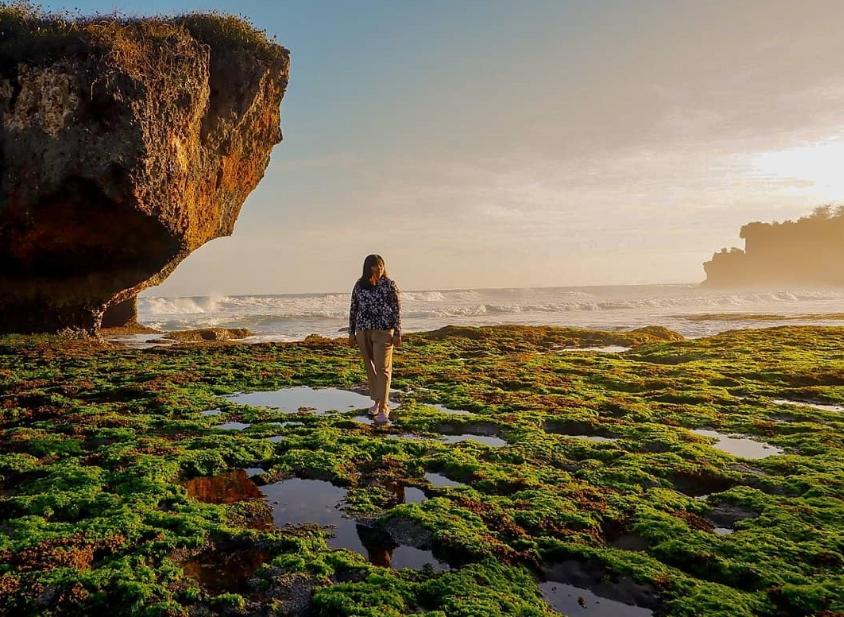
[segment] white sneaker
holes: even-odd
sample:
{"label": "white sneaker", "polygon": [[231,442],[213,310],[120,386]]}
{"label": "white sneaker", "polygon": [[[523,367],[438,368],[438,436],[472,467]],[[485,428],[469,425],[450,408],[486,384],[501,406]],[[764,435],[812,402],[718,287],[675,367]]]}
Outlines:
{"label": "white sneaker", "polygon": [[374,416],[374,420],[375,424],[384,425],[389,424],[390,422],[388,414],[381,412]]}
{"label": "white sneaker", "polygon": [[378,411],[378,403],[376,402],[369,408],[368,413],[371,417],[372,416],[376,415]]}

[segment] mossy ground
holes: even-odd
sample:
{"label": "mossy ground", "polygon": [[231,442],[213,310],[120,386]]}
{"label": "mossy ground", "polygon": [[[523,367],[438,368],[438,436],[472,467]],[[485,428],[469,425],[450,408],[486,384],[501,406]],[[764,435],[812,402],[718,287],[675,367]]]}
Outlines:
{"label": "mossy ground", "polygon": [[[657,588],[661,602],[656,613],[675,616],[842,615],[844,606],[844,413],[775,404],[772,399],[785,398],[844,403],[844,328],[798,326],[728,332],[698,340],[676,340],[659,328],[629,334],[531,327],[458,328],[408,335],[394,356],[393,388],[404,393],[392,428],[380,429],[352,422],[352,414],[300,415],[303,425],[268,426],[291,415],[222,401],[218,394],[299,385],[359,388],[366,380],[358,354],[343,341],[311,337],[304,342],[250,345],[218,343],[135,350],[89,341],[43,336],[0,337],[0,612],[13,615],[109,614],[285,614],[284,581],[307,580],[315,588],[308,615],[549,615],[532,573],[543,563],[574,559]],[[181,480],[258,464],[274,479],[292,476],[328,479],[349,489],[349,510],[382,524],[399,517],[421,524],[456,568],[442,573],[386,570],[368,564],[360,554],[330,550],[320,529],[285,530],[250,527],[246,504],[208,504],[190,499]],[[180,559],[200,551],[235,545],[267,551],[272,558],[257,571],[266,593],[209,595],[180,568]],[[689,430],[704,427],[747,434],[786,450],[783,455],[745,462],[723,453]],[[408,431],[426,435],[444,423],[494,423],[507,447],[395,438]],[[705,519],[713,504],[693,496],[715,491],[718,499],[760,514],[737,523],[735,534],[718,537]],[[429,490],[427,502],[394,505],[386,487],[394,482],[425,487],[424,472],[437,471],[468,485]],[[553,351],[571,344],[635,345],[623,354]],[[551,431],[570,425],[617,441],[592,442]],[[619,534],[636,534],[645,550],[625,550],[612,545]],[[211,427],[233,419],[253,424],[244,432],[222,432]],[[446,416],[426,402],[472,411],[473,417]],[[279,432],[287,437],[278,444],[263,438]],[[201,416],[208,408],[222,408],[222,416]]]}

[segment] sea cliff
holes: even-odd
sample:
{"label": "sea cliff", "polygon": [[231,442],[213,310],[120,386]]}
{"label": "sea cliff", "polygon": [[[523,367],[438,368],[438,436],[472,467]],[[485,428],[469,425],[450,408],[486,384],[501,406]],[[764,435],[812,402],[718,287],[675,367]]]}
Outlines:
{"label": "sea cliff", "polygon": [[813,215],[790,221],[769,223],[755,222],[744,225],[740,231],[740,237],[745,240],[745,248],[722,249],[703,265],[707,276],[704,284],[713,287],[744,287],[782,285],[803,286],[844,285],[844,212],[827,207],[816,209]]}
{"label": "sea cliff", "polygon": [[186,256],[210,239],[231,234],[242,204],[264,175],[273,146],[281,140],[280,105],[288,81],[289,53],[246,22],[223,15],[192,14],[171,18],[116,19],[110,18],[71,19],[8,6],[0,8],[0,289],[0,332],[46,332],[72,328],[95,332],[101,325],[122,326],[135,321],[134,299],[143,288],[161,283]]}

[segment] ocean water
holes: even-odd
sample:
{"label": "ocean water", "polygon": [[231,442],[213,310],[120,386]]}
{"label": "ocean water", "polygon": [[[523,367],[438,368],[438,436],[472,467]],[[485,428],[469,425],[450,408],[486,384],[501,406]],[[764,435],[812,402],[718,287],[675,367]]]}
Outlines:
{"label": "ocean water", "polygon": [[[650,325],[663,325],[690,337],[704,336],[730,329],[767,327],[792,324],[844,325],[844,288],[796,289],[710,290],[695,284],[433,290],[401,291],[403,328],[405,332],[433,330],[449,324],[463,325],[517,324],[574,326],[615,330],[625,330]],[[350,294],[342,293],[171,297],[146,296],[139,298],[139,320],[144,324],[166,331],[205,327],[247,328],[255,334],[248,341],[296,341],[314,333],[329,337],[343,336],[347,332]],[[748,318],[752,314],[769,316],[764,320]]]}

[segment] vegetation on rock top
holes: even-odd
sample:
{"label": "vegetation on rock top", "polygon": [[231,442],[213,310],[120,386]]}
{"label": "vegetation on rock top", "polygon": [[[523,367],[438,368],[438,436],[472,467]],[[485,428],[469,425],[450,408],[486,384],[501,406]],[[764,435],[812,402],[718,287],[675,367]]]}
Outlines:
{"label": "vegetation on rock top", "polygon": [[174,16],[130,17],[114,14],[88,16],[76,15],[70,12],[48,12],[32,2],[18,1],[0,3],[0,65],[37,54],[46,62],[62,56],[81,52],[95,42],[107,47],[129,45],[128,41],[139,39],[165,40],[181,33],[189,33],[191,37],[222,52],[238,49],[248,50],[253,56],[271,65],[287,62],[289,55],[287,50],[245,18],[217,12],[191,12]]}

